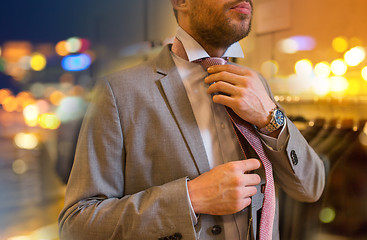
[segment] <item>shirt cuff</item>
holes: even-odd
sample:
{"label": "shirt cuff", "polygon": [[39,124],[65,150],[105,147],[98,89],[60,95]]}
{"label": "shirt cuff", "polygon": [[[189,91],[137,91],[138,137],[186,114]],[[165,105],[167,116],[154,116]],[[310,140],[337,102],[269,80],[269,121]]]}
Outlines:
{"label": "shirt cuff", "polygon": [[190,209],[190,213],[193,225],[194,227],[198,222],[198,216],[196,215],[192,205],[188,190],[187,183],[190,179],[188,178],[186,178],[186,183],[187,197],[189,201]]}
{"label": "shirt cuff", "polygon": [[274,151],[281,151],[286,145],[289,135],[288,129],[287,126],[287,122],[286,120],[278,137],[278,138],[271,137],[258,131],[263,141],[267,147]]}

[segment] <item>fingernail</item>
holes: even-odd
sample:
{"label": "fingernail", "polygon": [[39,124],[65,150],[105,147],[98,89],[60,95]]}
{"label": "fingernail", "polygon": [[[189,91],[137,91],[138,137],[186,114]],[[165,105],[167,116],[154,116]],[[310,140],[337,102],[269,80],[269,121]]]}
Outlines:
{"label": "fingernail", "polygon": [[213,67],[210,67],[206,70],[209,72],[213,70]]}

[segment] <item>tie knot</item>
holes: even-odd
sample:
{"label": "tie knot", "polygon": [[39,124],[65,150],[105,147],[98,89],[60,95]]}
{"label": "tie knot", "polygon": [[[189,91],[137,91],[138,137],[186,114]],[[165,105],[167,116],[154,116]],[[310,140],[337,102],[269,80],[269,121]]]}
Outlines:
{"label": "tie knot", "polygon": [[216,65],[222,65],[227,64],[228,60],[228,58],[212,57],[207,57],[209,58],[203,58],[195,61],[193,62],[198,63],[204,68],[205,72],[209,67]]}

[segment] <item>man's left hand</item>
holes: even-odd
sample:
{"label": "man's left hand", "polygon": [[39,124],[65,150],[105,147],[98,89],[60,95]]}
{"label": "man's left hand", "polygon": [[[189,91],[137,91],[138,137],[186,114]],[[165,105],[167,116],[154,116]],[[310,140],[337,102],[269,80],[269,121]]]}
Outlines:
{"label": "man's left hand", "polygon": [[260,128],[265,127],[270,121],[270,113],[276,106],[267,93],[257,73],[248,69],[239,66],[226,64],[228,65],[218,65],[210,67],[207,71],[211,74],[205,79],[205,83],[211,84],[208,89],[208,93],[211,94],[220,92],[225,94],[218,94],[213,96],[213,102],[224,105],[230,108],[240,117],[246,121]]}

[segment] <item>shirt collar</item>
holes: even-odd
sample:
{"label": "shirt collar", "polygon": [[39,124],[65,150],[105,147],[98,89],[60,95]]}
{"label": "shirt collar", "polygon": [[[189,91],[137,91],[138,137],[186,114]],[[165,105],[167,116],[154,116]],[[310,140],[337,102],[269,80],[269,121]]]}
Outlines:
{"label": "shirt collar", "polygon": [[[198,42],[185,31],[180,27],[178,27],[177,35],[176,36],[182,43],[184,47],[190,62],[203,58],[210,57],[208,54]],[[238,41],[237,43],[232,44],[226,51],[222,57],[244,58],[244,55],[241,47]]]}

